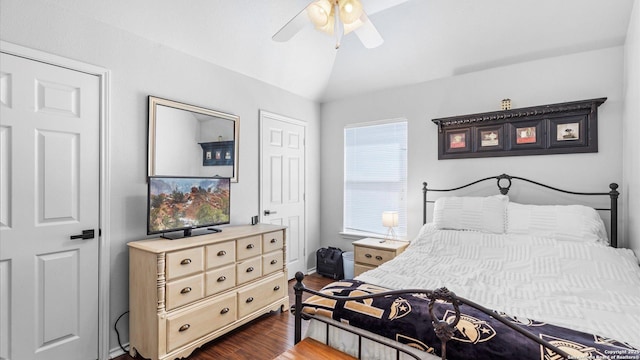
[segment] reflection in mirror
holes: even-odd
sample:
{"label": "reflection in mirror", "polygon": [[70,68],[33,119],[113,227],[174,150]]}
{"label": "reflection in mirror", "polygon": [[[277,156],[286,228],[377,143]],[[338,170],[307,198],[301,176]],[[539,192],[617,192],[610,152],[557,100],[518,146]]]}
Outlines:
{"label": "reflection in mirror", "polygon": [[155,97],[149,96],[149,176],[166,176],[229,177],[233,182],[238,182],[238,138],[239,120],[238,116]]}

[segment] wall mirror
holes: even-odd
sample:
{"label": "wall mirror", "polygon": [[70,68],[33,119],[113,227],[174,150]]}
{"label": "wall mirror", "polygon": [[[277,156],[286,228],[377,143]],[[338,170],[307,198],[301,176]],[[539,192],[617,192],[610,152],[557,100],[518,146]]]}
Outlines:
{"label": "wall mirror", "polygon": [[231,178],[232,182],[238,182],[239,117],[234,115],[170,100],[149,96],[148,171],[149,176],[178,176],[211,177],[217,176]]}

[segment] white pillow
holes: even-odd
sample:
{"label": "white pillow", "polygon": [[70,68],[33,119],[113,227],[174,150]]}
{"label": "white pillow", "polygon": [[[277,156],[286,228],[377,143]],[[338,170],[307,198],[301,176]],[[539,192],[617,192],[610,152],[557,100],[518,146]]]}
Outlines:
{"label": "white pillow", "polygon": [[412,244],[418,242],[422,241],[422,239],[427,239],[434,231],[438,230],[435,226],[433,222],[429,223],[427,223],[423,225],[420,229],[418,234],[411,242]]}
{"label": "white pillow", "polygon": [[479,231],[484,232],[501,234],[505,232],[506,226],[506,208],[509,200],[507,196],[503,195],[497,195],[486,197],[445,197],[437,199],[434,206],[434,211],[433,222],[438,229],[463,230]]}
{"label": "white pillow", "polygon": [[527,205],[510,202],[507,208],[507,233],[551,237],[561,240],[585,242],[599,242],[609,244],[604,223],[595,209],[581,205]]}

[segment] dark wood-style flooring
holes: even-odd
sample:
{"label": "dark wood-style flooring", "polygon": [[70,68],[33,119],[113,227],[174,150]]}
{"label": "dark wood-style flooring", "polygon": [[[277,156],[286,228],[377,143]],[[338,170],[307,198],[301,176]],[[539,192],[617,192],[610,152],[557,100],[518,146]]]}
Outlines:
{"label": "dark wood-style flooring", "polygon": [[[206,344],[192,353],[188,360],[219,360],[223,359],[246,360],[271,360],[294,346],[294,316],[287,311],[268,314],[225,335]],[[334,280],[315,274],[305,276],[304,283],[306,287],[317,290]],[[292,279],[289,283],[289,297],[292,306],[295,300],[292,288],[296,281]],[[127,353],[114,359],[121,360],[142,359],[139,354],[135,359]],[[307,322],[303,321],[303,333]],[[308,294],[304,294],[306,298]]]}

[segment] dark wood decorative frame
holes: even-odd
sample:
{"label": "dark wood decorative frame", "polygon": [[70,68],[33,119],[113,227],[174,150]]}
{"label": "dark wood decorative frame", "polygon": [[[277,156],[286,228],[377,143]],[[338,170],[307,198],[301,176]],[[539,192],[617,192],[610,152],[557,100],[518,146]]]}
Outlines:
{"label": "dark wood decorative frame", "polygon": [[504,126],[498,126],[493,125],[489,126],[479,126],[475,128],[475,133],[476,133],[474,137],[477,145],[477,151],[497,151],[504,150],[505,146],[505,137]]}
{"label": "dark wood decorative frame", "polygon": [[[438,159],[448,159],[550,154],[598,152],[597,109],[608,98],[601,98],[532,107],[442,118],[432,120],[438,127]],[[486,131],[494,131],[497,136],[493,141],[482,138]]]}
{"label": "dark wood decorative frame", "polygon": [[449,153],[462,153],[470,151],[472,142],[470,129],[453,129],[445,131],[445,138],[446,148]]}
{"label": "dark wood decorative frame", "polygon": [[234,141],[220,141],[218,142],[214,142],[200,143],[203,150],[203,166],[214,166],[233,165],[234,157]]}

